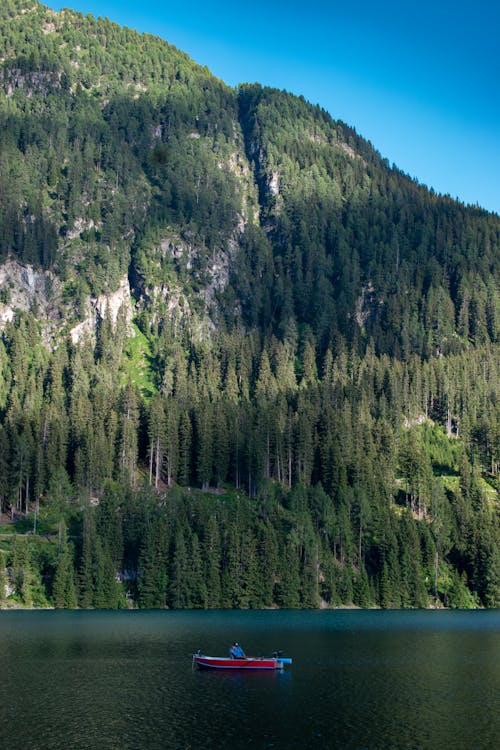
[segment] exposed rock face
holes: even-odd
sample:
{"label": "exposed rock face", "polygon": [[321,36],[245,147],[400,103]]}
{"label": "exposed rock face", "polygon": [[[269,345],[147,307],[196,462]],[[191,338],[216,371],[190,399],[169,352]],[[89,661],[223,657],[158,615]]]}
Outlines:
{"label": "exposed rock face", "polygon": [[76,344],[80,341],[94,335],[96,322],[94,317],[92,317],[92,309],[88,307],[88,317],[83,321],[75,326],[70,330],[70,334],[73,344]]}
{"label": "exposed rock face", "polygon": [[[23,265],[16,261],[10,259],[0,266],[0,330],[8,322],[13,320],[17,311],[35,311],[42,328],[43,341],[49,347],[53,346],[55,340],[62,327],[76,314],[72,306],[68,307],[63,298],[63,284],[52,272],[36,269],[29,265]],[[77,343],[85,335],[95,336],[96,324],[108,314],[115,325],[121,313],[130,335],[133,335],[132,321],[133,313],[130,288],[127,276],[123,275],[117,290],[112,293],[88,298],[86,305],[86,318],[69,330],[73,343]]]}
{"label": "exposed rock face", "polygon": [[0,71],[0,84],[7,96],[12,96],[16,89],[23,89],[26,96],[30,97],[36,94],[41,94],[45,96],[51,91],[62,88],[62,73],[59,71],[29,71],[25,72],[18,68],[13,68]]}
{"label": "exposed rock face", "polygon": [[70,240],[80,237],[81,233],[86,230],[92,230],[95,226],[94,221],[91,219],[77,218],[74,222],[73,228],[67,231],[66,238]]}
{"label": "exposed rock face", "polygon": [[162,258],[166,258],[169,256],[175,261],[180,262],[184,262],[187,270],[191,270],[193,266],[193,261],[200,251],[190,243],[182,239],[177,235],[172,235],[162,238],[160,241],[159,246]]}
{"label": "exposed rock face", "polygon": [[75,345],[77,343],[86,336],[94,336],[97,324],[108,314],[114,326],[116,325],[119,315],[123,315],[123,319],[126,324],[129,335],[133,335],[133,329],[131,325],[133,315],[133,311],[131,297],[131,292],[128,277],[125,275],[121,278],[119,288],[114,293],[100,295],[96,298],[92,296],[87,303],[87,315],[83,321],[79,323],[70,330],[71,339]]}
{"label": "exposed rock face", "polygon": [[279,195],[280,189],[280,185],[279,176],[278,172],[275,171],[271,173],[269,180],[269,191],[272,196],[276,196]]}
{"label": "exposed rock face", "polygon": [[101,295],[96,299],[95,306],[96,312],[100,319],[104,318],[106,314],[109,314],[114,325],[116,324],[120,310],[122,310],[127,326],[130,328],[133,315],[131,300],[131,294],[130,287],[127,275],[125,275],[121,278],[119,288],[113,293],[106,295]]}
{"label": "exposed rock face", "polygon": [[208,306],[214,301],[216,293],[221,292],[226,288],[229,282],[229,277],[231,262],[235,258],[238,251],[238,242],[233,238],[228,238],[225,249],[213,254],[212,259],[207,268],[210,280],[203,288],[200,293]]}
{"label": "exposed rock face", "polygon": [[28,311],[35,310],[43,328],[45,341],[48,342],[59,326],[61,317],[61,301],[62,283],[52,272],[36,269],[29,265],[23,265],[9,258],[4,264],[0,265],[0,327],[14,318],[16,310]]}
{"label": "exposed rock face", "polygon": [[[361,295],[358,298],[356,302],[356,310],[355,314],[356,320],[360,328],[363,328],[367,320],[375,313],[377,305],[375,290],[372,282],[370,280],[368,284],[363,286]],[[379,300],[378,305],[382,304],[382,300]]]}
{"label": "exposed rock face", "polygon": [[354,159],[360,159],[361,157],[357,154],[353,148],[346,143],[342,142],[339,141],[337,145],[341,149],[349,156]]}

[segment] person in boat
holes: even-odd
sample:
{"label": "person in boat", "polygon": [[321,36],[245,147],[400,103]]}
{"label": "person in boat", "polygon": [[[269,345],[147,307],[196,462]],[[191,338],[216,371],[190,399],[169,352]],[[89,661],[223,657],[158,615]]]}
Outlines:
{"label": "person in boat", "polygon": [[245,654],[242,648],[238,643],[239,642],[234,642],[231,647],[229,651],[230,657],[234,659],[241,659],[246,658]]}

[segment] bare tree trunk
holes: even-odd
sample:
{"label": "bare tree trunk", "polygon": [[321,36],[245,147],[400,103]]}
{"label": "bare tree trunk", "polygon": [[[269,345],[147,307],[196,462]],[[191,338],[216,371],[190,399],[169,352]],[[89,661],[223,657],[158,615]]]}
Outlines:
{"label": "bare tree trunk", "polygon": [[160,464],[160,440],[158,435],[156,441],[155,472],[155,489],[157,489],[159,484]]}
{"label": "bare tree trunk", "polygon": [[435,603],[436,607],[437,607],[439,599],[438,598],[438,579],[439,559],[439,555],[437,549],[436,551],[434,563],[435,581],[434,580],[435,590]]}

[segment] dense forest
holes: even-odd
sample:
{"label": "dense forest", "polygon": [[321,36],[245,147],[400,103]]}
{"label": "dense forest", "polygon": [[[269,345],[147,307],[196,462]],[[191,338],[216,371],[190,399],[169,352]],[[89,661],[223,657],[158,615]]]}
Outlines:
{"label": "dense forest", "polygon": [[231,89],[165,41],[67,10],[55,13],[34,0],[3,0],[0,19],[0,607],[366,607],[500,607],[500,217],[436,194],[392,166],[352,129],[302,98],[254,84]]}

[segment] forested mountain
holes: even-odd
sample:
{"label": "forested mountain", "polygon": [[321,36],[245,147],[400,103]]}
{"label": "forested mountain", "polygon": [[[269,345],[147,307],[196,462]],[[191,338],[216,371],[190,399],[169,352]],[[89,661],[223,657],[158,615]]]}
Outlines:
{"label": "forested mountain", "polygon": [[500,606],[499,495],[500,447],[500,217],[435,194],[399,171],[350,128],[301,98],[255,84],[232,89],[162,40],[67,10],[55,13],[34,0],[3,0],[0,10],[0,500],[4,536],[0,537],[0,606],[162,607],[471,606]]}

